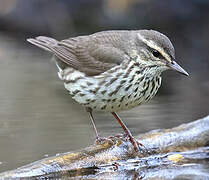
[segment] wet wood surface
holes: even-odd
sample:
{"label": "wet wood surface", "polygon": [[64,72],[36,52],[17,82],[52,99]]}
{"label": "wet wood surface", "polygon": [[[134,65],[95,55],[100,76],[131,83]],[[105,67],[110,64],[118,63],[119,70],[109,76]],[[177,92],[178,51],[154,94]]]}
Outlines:
{"label": "wet wood surface", "polygon": [[[73,152],[64,153],[59,155],[43,159],[19,168],[9,171],[0,174],[0,179],[16,179],[20,178],[29,179],[55,178],[64,179],[84,178],[88,179],[97,178],[107,179],[113,177],[117,179],[132,178],[142,178],[146,179],[153,178],[160,178],[165,179],[171,177],[184,177],[193,176],[198,173],[204,178],[209,178],[209,173],[207,173],[209,154],[209,116],[206,117],[193,122],[169,129],[154,130],[137,136],[136,139],[146,147],[143,151],[136,153],[132,145],[124,136],[112,137],[112,141],[105,141],[101,144],[95,144],[84,149]],[[201,168],[195,168],[194,164],[200,166],[199,162],[201,162]]]}

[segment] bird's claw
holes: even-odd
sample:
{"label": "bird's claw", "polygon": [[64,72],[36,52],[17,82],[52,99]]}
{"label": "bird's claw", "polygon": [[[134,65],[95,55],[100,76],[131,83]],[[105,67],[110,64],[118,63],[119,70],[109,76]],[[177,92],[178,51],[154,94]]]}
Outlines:
{"label": "bird's claw", "polygon": [[133,136],[129,134],[125,134],[125,138],[126,136],[130,142],[131,142],[134,147],[134,150],[138,153],[139,152],[143,154],[145,153],[148,154],[149,152],[144,145],[136,140]]}
{"label": "bird's claw", "polygon": [[98,145],[106,143],[113,144],[113,140],[111,138],[107,138],[98,136],[96,139],[95,143]]}

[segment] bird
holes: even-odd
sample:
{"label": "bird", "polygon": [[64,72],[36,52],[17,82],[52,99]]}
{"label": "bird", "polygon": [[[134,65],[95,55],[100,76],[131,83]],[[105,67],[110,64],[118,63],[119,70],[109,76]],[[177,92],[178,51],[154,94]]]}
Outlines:
{"label": "bird", "polygon": [[100,136],[97,130],[93,113],[95,111],[101,111],[111,113],[121,126],[125,132],[125,136],[132,144],[136,152],[140,151],[143,144],[137,141],[119,116],[117,112],[130,109],[145,103],[155,96],[161,84],[162,77],[161,76],[162,72],[171,69],[187,76],[190,75],[175,61],[175,50],[173,45],[167,36],[155,30],[150,30],[144,29],[142,30],[110,30],[98,32],[88,35],[73,37],[59,41],[53,38],[44,36],[39,36],[35,38],[28,38],[27,41],[43,49],[52,53],[54,58],[55,63],[58,69],[58,76],[63,82],[65,87],[74,100],[83,106],[89,114],[96,136],[96,141],[101,142],[105,139]]}

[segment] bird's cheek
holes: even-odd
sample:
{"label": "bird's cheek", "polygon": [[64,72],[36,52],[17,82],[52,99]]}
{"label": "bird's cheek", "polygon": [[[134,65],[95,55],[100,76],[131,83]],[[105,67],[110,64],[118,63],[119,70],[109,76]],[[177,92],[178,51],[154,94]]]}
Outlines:
{"label": "bird's cheek", "polygon": [[156,65],[158,66],[158,70],[159,68],[161,72],[168,70],[169,70],[169,68],[166,64],[166,63],[162,61],[158,61]]}
{"label": "bird's cheek", "polygon": [[166,62],[164,61],[158,60],[157,62],[156,60],[156,65],[160,67],[167,67]]}

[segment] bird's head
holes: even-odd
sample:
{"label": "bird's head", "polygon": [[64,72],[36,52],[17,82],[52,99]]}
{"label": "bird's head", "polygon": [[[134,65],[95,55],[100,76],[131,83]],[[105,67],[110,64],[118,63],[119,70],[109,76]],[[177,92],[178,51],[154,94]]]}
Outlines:
{"label": "bird's head", "polygon": [[153,30],[141,30],[136,32],[136,44],[138,48],[138,52],[140,56],[139,61],[143,64],[149,66],[156,66],[160,72],[164,71],[168,69],[171,69],[183,74],[187,76],[189,75],[181,66],[176,63],[175,58],[175,51],[173,46],[171,42],[168,38],[167,36],[163,35],[163,34]]}

